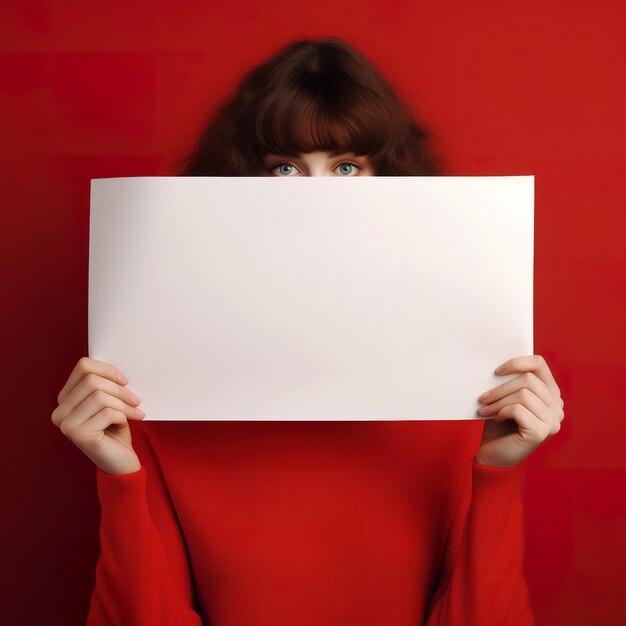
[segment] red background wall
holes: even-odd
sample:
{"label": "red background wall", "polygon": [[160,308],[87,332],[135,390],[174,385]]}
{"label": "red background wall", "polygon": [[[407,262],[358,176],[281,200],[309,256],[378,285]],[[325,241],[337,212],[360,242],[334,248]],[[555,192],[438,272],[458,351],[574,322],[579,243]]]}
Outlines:
{"label": "red background wall", "polygon": [[98,506],[93,465],[50,421],[57,394],[78,358],[86,353],[89,178],[95,177],[175,174],[174,160],[190,146],[209,108],[235,85],[242,72],[288,41],[303,36],[338,35],[364,52],[386,75],[434,133],[452,175],[536,174],[535,353],[545,355],[562,390],[566,415],[561,432],[530,457],[526,473],[527,573],[539,625],[626,624],[623,596],[626,549],[624,380],[626,376],[624,316],[626,284],[624,159],[626,155],[625,20],[621,2],[473,1],[264,3],[190,0],[91,3],[77,1],[5,0],[0,5],[2,244],[4,422],[2,451],[5,509],[2,515],[4,624],[84,624],[98,551]]}

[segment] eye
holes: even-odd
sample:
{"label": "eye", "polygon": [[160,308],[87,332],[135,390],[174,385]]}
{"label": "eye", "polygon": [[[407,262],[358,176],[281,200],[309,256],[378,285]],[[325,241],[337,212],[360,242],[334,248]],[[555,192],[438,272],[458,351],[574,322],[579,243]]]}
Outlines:
{"label": "eye", "polygon": [[[339,171],[339,176],[352,176],[359,175],[364,168],[357,163],[350,161],[342,161],[333,169]],[[292,162],[284,161],[276,164],[270,168],[271,173],[278,176],[291,176],[296,175],[300,172]]]}
{"label": "eye", "polygon": [[339,164],[336,169],[339,169],[340,173],[340,176],[358,175],[360,170],[363,170],[358,164],[350,161],[344,161]]}
{"label": "eye", "polygon": [[282,162],[277,164],[271,168],[272,173],[274,173],[278,176],[290,176],[296,169],[292,163],[288,162]]}

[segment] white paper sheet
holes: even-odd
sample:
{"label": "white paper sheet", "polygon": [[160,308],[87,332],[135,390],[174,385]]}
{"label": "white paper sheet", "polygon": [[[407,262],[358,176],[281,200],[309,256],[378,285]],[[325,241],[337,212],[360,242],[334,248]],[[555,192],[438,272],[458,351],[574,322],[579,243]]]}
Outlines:
{"label": "white paper sheet", "polygon": [[478,419],[479,394],[518,375],[496,376],[493,369],[513,356],[533,354],[533,275],[534,177],[171,177],[93,178],[91,188],[88,326],[89,356],[115,364],[129,377],[129,385],[141,398],[147,420],[415,420]]}

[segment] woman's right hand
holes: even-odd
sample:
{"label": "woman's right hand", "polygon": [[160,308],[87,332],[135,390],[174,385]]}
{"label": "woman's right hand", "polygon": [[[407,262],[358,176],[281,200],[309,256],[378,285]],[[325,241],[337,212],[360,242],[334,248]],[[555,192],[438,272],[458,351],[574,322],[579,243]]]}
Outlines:
{"label": "woman's right hand", "polygon": [[111,474],[125,474],[137,471],[141,468],[141,463],[131,444],[131,434],[127,419],[142,420],[146,413],[137,408],[141,401],[127,386],[128,378],[117,368],[111,364],[88,357],[82,357],[77,363],[64,386],[58,394],[58,406],[51,415],[52,422],[101,469]]}

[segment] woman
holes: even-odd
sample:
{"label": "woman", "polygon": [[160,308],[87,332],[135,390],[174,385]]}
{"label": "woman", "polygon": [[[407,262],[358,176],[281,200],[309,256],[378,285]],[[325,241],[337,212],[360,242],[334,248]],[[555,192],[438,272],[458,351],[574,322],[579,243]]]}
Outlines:
{"label": "woman", "polygon": [[[480,397],[488,420],[439,422],[146,422],[124,374],[113,365],[85,357],[80,360],[61,391],[51,420],[95,463],[102,512],[100,556],[88,619],[88,625],[341,625],[509,625],[533,623],[523,571],[523,545],[520,476],[522,460],[559,429],[564,415],[560,391],[544,359],[538,355],[511,357],[495,373],[521,373]],[[338,175],[432,175],[442,172],[423,132],[376,69],[359,53],[339,39],[295,41],[246,75],[233,98],[220,106],[186,162],[182,175]]]}

